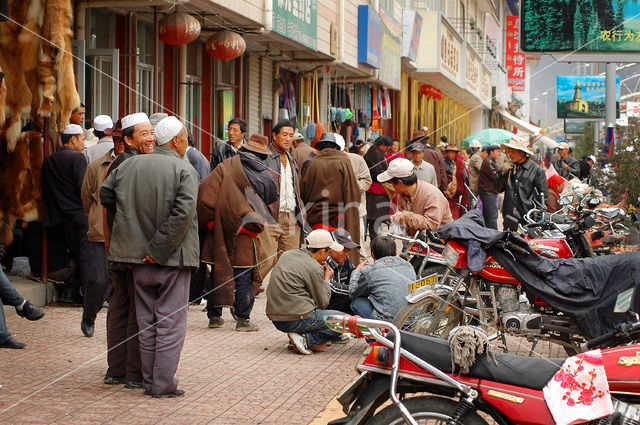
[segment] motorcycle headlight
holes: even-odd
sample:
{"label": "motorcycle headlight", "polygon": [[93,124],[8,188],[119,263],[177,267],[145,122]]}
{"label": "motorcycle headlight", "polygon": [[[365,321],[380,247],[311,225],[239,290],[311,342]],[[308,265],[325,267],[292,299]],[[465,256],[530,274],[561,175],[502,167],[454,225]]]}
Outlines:
{"label": "motorcycle headlight", "polygon": [[460,255],[450,244],[447,244],[444,249],[442,253],[442,256],[447,263],[448,264],[453,267],[457,265]]}

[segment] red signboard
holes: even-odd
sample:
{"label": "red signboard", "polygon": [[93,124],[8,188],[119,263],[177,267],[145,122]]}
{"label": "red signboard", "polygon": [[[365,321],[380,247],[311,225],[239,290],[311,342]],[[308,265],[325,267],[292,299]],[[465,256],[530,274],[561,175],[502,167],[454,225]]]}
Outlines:
{"label": "red signboard", "polygon": [[506,35],[506,64],[508,80],[508,86],[515,92],[521,92],[525,91],[526,55],[520,51],[519,42],[519,16],[507,16]]}

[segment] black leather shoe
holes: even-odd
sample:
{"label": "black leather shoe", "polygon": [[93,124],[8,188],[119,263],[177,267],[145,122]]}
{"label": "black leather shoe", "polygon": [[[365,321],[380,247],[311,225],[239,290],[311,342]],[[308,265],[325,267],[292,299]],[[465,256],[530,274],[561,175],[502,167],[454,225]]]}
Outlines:
{"label": "black leather shoe", "polygon": [[143,388],[142,382],[131,381],[127,381],[124,387],[130,389],[138,389]]}
{"label": "black leather shoe", "polygon": [[184,390],[177,389],[172,392],[169,393],[155,394],[152,393],[151,396],[154,398],[171,398],[184,396],[185,392]]}
{"label": "black leather shoe", "polygon": [[86,324],[83,320],[83,322],[81,322],[81,329],[83,333],[86,337],[92,337],[94,333],[94,325],[90,325]]}
{"label": "black leather shoe", "polygon": [[20,349],[24,348],[28,345],[27,344],[19,342],[10,337],[8,340],[1,344],[0,343],[0,348]]}
{"label": "black leather shoe", "polygon": [[125,383],[125,378],[123,377],[105,376],[104,379],[104,384],[111,385],[117,385]]}
{"label": "black leather shoe", "polygon": [[44,310],[39,307],[32,304],[27,300],[24,304],[21,310],[16,309],[18,315],[27,319],[31,321],[36,321],[42,318],[45,314]]}

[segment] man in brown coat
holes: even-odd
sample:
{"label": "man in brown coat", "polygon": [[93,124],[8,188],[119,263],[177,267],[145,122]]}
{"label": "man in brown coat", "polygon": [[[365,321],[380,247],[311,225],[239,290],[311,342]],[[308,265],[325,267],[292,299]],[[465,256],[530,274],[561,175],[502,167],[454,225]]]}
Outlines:
{"label": "man in brown coat", "polygon": [[[301,180],[301,197],[308,207],[307,220],[313,229],[323,229],[332,231],[336,228],[343,227],[349,232],[354,240],[360,240],[359,212],[358,208],[360,201],[360,190],[350,161],[346,154],[338,150],[339,146],[334,133],[324,133],[316,144],[316,148],[321,152],[308,165],[303,172]],[[359,260],[358,253],[354,250],[350,255],[351,260],[354,264]]]}
{"label": "man in brown coat", "polygon": [[258,254],[256,239],[263,230],[266,223],[275,223],[274,217],[267,206],[278,200],[277,186],[272,174],[263,161],[270,152],[268,148],[269,142],[265,136],[254,134],[245,145],[240,148],[237,155],[222,161],[200,185],[198,196],[197,213],[200,226],[207,229],[200,260],[213,265],[213,289],[207,293],[207,308],[210,329],[220,327],[224,322],[221,316],[223,307],[233,307],[238,320],[235,330],[247,332],[260,330],[258,326],[249,321],[254,301],[254,287],[252,282],[256,271]]}

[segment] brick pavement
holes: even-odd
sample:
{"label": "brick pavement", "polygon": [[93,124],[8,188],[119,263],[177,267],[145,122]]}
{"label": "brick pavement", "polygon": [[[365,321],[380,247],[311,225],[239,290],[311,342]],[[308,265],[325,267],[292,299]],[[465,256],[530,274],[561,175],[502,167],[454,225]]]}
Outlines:
{"label": "brick pavement", "polygon": [[103,385],[102,378],[106,369],[105,309],[99,313],[94,338],[85,338],[80,331],[81,308],[45,306],[47,315],[39,322],[29,322],[16,316],[7,317],[8,328],[18,340],[29,344],[25,350],[0,350],[0,422],[7,424],[22,423],[109,424],[244,424],[287,425],[310,423],[355,375],[354,366],[366,343],[354,340],[346,345],[334,345],[326,352],[304,357],[286,350],[287,338],[273,327],[264,314],[266,298],[262,295],[257,298],[252,319],[263,329],[256,333],[239,333],[234,330],[235,323],[226,310],[223,316],[226,322],[221,329],[208,329],[206,315],[200,306],[189,306],[187,337],[177,373],[181,388],[186,391],[185,397],[173,399],[153,399],[143,394],[142,390],[130,390],[120,386]]}

